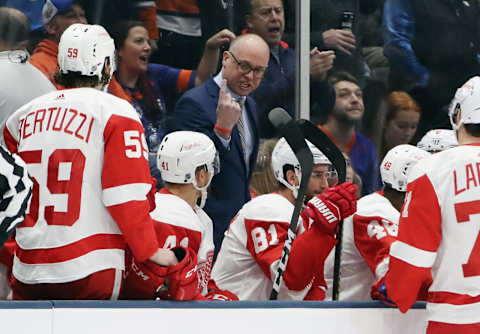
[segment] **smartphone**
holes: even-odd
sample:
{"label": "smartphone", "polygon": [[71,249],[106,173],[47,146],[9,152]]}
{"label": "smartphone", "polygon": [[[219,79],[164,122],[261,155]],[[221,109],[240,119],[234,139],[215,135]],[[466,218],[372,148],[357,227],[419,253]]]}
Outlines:
{"label": "smartphone", "polygon": [[344,13],[343,11],[341,22],[341,29],[345,29],[352,30],[353,26],[354,17],[354,13],[353,12],[345,11]]}

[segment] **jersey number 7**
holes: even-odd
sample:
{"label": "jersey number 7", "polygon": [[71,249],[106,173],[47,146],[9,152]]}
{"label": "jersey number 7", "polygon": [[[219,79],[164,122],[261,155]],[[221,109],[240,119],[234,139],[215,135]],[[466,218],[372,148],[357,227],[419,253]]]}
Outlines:
{"label": "jersey number 7", "polygon": [[[467,263],[462,265],[463,273],[464,277],[480,276],[480,232],[477,237]],[[470,221],[470,215],[475,214],[480,214],[480,199],[475,201],[471,201],[459,203],[455,203],[454,207],[458,223],[465,223]]]}

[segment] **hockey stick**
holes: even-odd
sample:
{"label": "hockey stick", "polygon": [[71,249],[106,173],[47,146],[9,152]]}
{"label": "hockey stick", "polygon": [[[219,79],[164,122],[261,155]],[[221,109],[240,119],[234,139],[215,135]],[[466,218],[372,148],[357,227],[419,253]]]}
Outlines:
{"label": "hockey stick", "polygon": [[[324,132],[312,123],[310,121],[301,119],[296,122],[300,127],[303,133],[304,137],[314,145],[330,160],[337,171],[338,175],[338,182],[341,183],[345,182],[346,176],[347,163],[343,154],[338,148]],[[336,236],[337,244],[335,248],[334,265],[332,296],[332,300],[338,300],[339,294],[340,272],[341,252],[342,248],[343,226],[343,220],[340,220],[338,227],[338,231]]]}
{"label": "hockey stick", "polygon": [[332,163],[338,173],[339,183],[345,182],[346,177],[347,163],[343,154],[339,149],[323,131],[308,120],[302,119],[296,121],[299,126],[303,132],[304,138],[308,140],[320,150]]}
{"label": "hockey stick", "polygon": [[296,232],[300,213],[303,207],[304,197],[312,170],[313,166],[313,158],[311,152],[304,139],[302,132],[298,126],[288,113],[282,108],[275,108],[269,112],[268,117],[270,121],[285,139],[293,151],[300,165],[302,177],[301,178],[297,196],[287,235],[282,252],[279,265],[274,279],[272,291],[270,296],[270,300],[276,300],[280,291],[280,286],[283,279],[283,274],[286,269],[292,244],[296,236]]}

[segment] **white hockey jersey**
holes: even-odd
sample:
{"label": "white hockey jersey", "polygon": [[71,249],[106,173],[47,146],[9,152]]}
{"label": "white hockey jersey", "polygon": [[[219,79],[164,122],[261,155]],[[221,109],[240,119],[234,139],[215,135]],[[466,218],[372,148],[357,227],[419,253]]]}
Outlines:
{"label": "white hockey jersey", "polygon": [[[344,220],[342,246],[340,274],[340,285],[339,300],[356,301],[371,300],[370,295],[371,285],[377,280],[384,276],[388,269],[389,256],[389,247],[397,237],[399,213],[392,205],[380,192],[375,192],[360,199],[357,203],[357,212]],[[328,287],[326,299],[331,300],[333,280],[334,256],[335,248],[329,255],[325,263],[325,279]]]}
{"label": "white hockey jersey", "polygon": [[[212,276],[220,289],[229,290],[236,294],[240,300],[268,300],[273,286],[272,280],[275,276],[286,237],[294,207],[286,198],[278,194],[273,193],[257,197],[246,203],[234,218],[225,234],[223,243],[212,271]],[[316,276],[315,269],[319,263],[323,262],[336,241],[325,234],[319,233],[315,227],[306,230],[300,217],[297,232],[297,236],[292,245],[290,257],[279,294],[277,299],[303,300],[307,295]],[[319,280],[324,291],[323,268]]]}
{"label": "white hockey jersey", "polygon": [[165,249],[169,249],[180,246],[193,250],[197,255],[198,265],[197,263],[199,286],[202,288],[203,294],[207,294],[207,285],[210,279],[214,251],[213,234],[213,225],[212,221],[202,209],[197,206],[195,210],[185,201],[179,197],[170,193],[167,189],[162,189],[155,197],[156,209],[151,213],[159,245]]}
{"label": "white hockey jersey", "polygon": [[13,274],[19,281],[29,284],[70,282],[108,268],[125,269],[124,251],[127,243],[140,261],[147,259],[158,249],[152,222],[148,214],[150,207],[146,197],[152,186],[147,159],[148,154],[143,128],[135,111],[127,102],[111,95],[91,88],[78,88],[52,92],[36,99],[21,108],[8,119],[4,132],[5,141],[10,151],[17,152],[24,160],[34,181],[34,188],[29,212],[24,222],[17,228],[16,239],[18,246],[14,259]]}
{"label": "white hockey jersey", "polygon": [[413,167],[409,174],[406,198],[401,214],[399,225],[398,240],[393,243],[390,249],[390,267],[386,277],[387,295],[396,303],[402,312],[406,312],[416,300],[419,294],[424,294],[428,289],[427,306],[427,318],[432,321],[455,324],[465,324],[480,323],[480,145],[464,145],[438,153],[421,161]]}

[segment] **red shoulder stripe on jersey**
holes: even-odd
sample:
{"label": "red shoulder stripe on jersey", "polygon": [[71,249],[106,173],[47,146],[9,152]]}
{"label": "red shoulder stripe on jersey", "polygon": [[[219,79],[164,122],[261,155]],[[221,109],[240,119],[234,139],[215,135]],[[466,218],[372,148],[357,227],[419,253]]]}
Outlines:
{"label": "red shoulder stripe on jersey", "polygon": [[426,174],[407,184],[406,199],[401,211],[398,233],[397,239],[409,245],[422,250],[435,253],[441,241],[441,211],[436,192],[428,176]]}
{"label": "red shoulder stripe on jersey", "polygon": [[471,304],[480,302],[480,295],[473,296],[466,294],[459,294],[451,292],[441,291],[434,292],[428,292],[428,302],[435,303],[444,303],[456,305],[460,305]]}
{"label": "red shoulder stripe on jersey", "polygon": [[16,255],[22,263],[29,264],[41,264],[62,262],[74,259],[96,250],[105,249],[120,249],[124,250],[126,246],[124,239],[121,235],[111,234],[97,234],[64,246],[46,249],[35,249],[27,250],[23,249],[18,246],[16,250]]}

